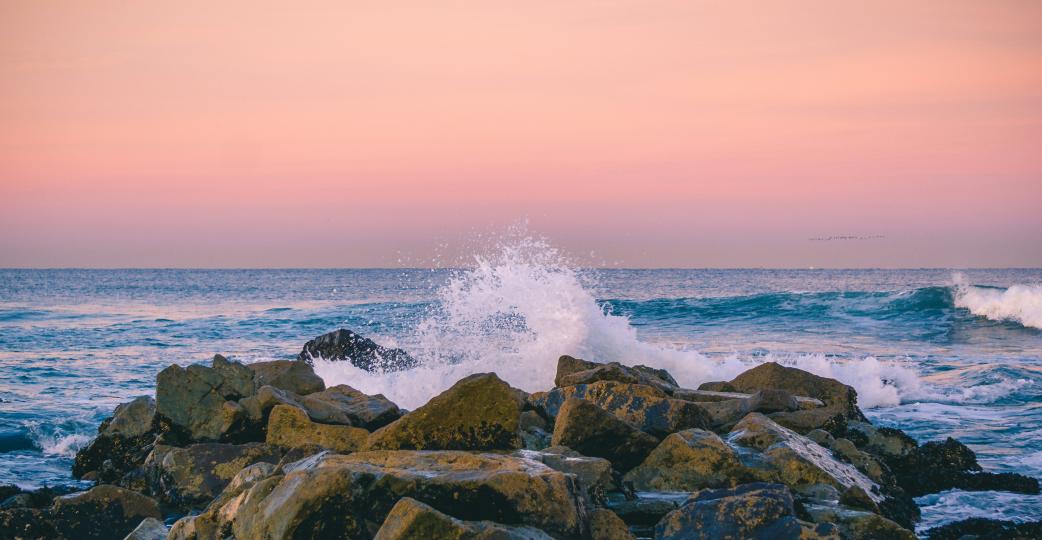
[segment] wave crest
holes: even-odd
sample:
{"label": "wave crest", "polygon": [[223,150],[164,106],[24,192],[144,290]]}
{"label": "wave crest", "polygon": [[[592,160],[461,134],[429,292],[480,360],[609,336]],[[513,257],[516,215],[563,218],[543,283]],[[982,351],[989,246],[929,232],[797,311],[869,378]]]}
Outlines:
{"label": "wave crest", "polygon": [[972,314],[997,321],[1011,321],[1033,328],[1042,329],[1042,285],[1015,284],[1005,289],[975,286],[968,283],[963,275],[955,275],[955,307],[968,309]]}

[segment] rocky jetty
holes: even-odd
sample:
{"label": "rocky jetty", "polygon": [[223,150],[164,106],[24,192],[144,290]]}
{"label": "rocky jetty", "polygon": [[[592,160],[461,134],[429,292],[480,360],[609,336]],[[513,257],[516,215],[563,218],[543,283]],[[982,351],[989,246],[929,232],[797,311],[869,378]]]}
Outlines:
{"label": "rocky jetty", "polygon": [[[241,364],[216,355],[209,365],[170,366],[157,375],[156,397],[143,396],[121,405],[99,427],[97,437],[76,456],[73,475],[96,483],[89,491],[23,493],[0,485],[0,538],[197,540],[224,539],[582,539],[911,539],[919,513],[912,496],[954,487],[1039,493],[1037,479],[984,473],[970,450],[953,439],[919,444],[899,430],[872,426],[858,408],[856,391],[836,381],[773,363],[759,365],[735,378],[685,390],[665,370],[560,357],[554,388],[528,395],[491,373],[471,374],[414,411],[404,412],[383,396],[370,396],[344,385],[327,388],[308,362],[312,357],[339,358],[366,369],[407,369],[414,360],[343,329],[309,342],[298,360]],[[931,531],[930,538],[993,537],[1034,534],[1031,525],[965,522]]]}

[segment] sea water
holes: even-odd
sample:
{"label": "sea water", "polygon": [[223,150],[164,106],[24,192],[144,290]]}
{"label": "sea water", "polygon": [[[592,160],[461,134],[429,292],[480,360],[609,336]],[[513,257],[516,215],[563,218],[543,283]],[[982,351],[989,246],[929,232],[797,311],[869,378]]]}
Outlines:
{"label": "sea water", "polygon": [[[953,436],[971,446],[986,470],[1042,476],[1042,269],[964,270],[645,270],[576,268],[544,241],[527,239],[492,248],[459,269],[208,270],[0,270],[0,482],[28,487],[76,483],[69,471],[75,451],[90,440],[101,420],[119,403],[154,391],[155,374],[167,365],[208,362],[216,352],[244,362],[294,358],[307,339],[344,326],[387,345],[403,347],[423,362],[414,370],[387,374],[363,372],[344,362],[317,362],[316,371],[330,384],[348,384],[368,393],[382,393],[405,408],[415,408],[468,373],[494,371],[513,385],[532,392],[552,387],[557,357],[566,353],[592,360],[647,364],[668,369],[684,386],[729,379],[759,362],[777,361],[841,380],[857,389],[861,407],[876,424],[899,427],[922,442]],[[1019,520],[1042,520],[1042,497],[989,492],[973,493],[954,491],[919,498],[924,517],[919,530],[972,516]]]}

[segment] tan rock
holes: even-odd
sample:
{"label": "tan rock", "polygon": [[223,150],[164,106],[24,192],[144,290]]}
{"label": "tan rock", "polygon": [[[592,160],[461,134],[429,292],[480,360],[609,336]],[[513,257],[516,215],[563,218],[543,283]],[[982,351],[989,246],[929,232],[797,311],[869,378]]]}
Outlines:
{"label": "tan rock", "polygon": [[359,450],[365,443],[370,433],[364,429],[349,426],[321,424],[311,421],[306,413],[299,408],[287,405],[276,405],[271,411],[267,428],[266,442],[271,445],[286,448],[297,448],[312,444],[321,446],[337,452],[349,452]]}

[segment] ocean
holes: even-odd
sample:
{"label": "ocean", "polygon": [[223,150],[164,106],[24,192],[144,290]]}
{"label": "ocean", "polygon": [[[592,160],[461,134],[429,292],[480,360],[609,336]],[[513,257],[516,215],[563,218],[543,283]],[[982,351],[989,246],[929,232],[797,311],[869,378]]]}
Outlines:
{"label": "ocean", "polygon": [[[593,360],[648,364],[668,369],[683,386],[728,379],[758,362],[777,361],[841,380],[857,388],[860,405],[875,424],[899,427],[922,442],[952,436],[970,445],[987,471],[1018,472],[1042,478],[1042,269],[951,270],[577,269],[539,240],[494,249],[461,269],[193,270],[0,270],[0,484],[13,483],[28,488],[77,482],[69,476],[72,458],[116,404],[154,391],[155,375],[166,365],[208,362],[216,352],[244,362],[294,358],[306,340],[339,327],[350,328],[385,345],[401,346],[424,362],[415,370],[386,374],[369,374],[344,363],[317,362],[316,370],[330,384],[346,383],[368,393],[382,393],[406,408],[415,408],[468,373],[494,371],[515,386],[531,392],[551,388],[557,358],[564,353]],[[973,493],[953,491],[918,498],[924,512],[920,530],[967,517],[1042,520],[1042,497],[991,492]]]}

